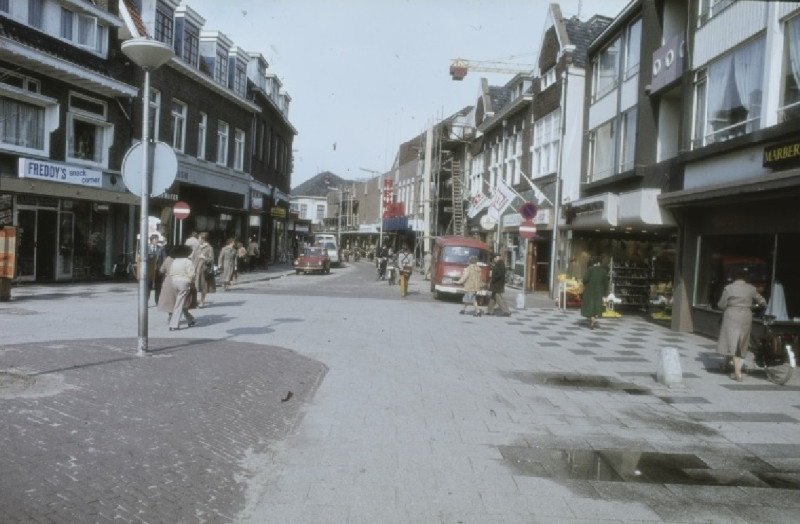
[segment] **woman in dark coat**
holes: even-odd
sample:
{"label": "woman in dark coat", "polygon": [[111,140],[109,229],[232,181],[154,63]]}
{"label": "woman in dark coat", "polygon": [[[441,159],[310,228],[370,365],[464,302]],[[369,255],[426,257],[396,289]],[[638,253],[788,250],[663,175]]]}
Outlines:
{"label": "woman in dark coat", "polygon": [[733,273],[734,281],[726,286],[718,303],[718,307],[724,311],[717,348],[717,352],[733,360],[734,371],[730,378],[738,381],[742,380],[741,369],[743,360],[749,349],[750,334],[752,325],[752,306],[756,303],[763,306],[767,301],[757,292],[756,288],[744,280],[745,274],[743,270],[738,269]]}
{"label": "woman in dark coat", "polygon": [[597,326],[597,317],[601,316],[604,310],[603,298],[608,294],[609,278],[606,269],[601,266],[599,258],[593,258],[582,280],[584,287],[581,302],[581,314],[589,319],[589,325],[592,330]]}

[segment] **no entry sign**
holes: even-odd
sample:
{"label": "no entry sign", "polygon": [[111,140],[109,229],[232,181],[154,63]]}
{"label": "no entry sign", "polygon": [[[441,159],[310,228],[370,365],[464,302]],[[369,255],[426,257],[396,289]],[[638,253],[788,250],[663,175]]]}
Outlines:
{"label": "no entry sign", "polygon": [[182,201],[179,201],[174,205],[173,210],[173,214],[176,219],[181,220],[186,219],[190,214],[190,209],[188,204]]}
{"label": "no entry sign", "polygon": [[523,220],[519,226],[519,234],[521,237],[529,239],[534,237],[537,231],[536,226],[532,220]]}

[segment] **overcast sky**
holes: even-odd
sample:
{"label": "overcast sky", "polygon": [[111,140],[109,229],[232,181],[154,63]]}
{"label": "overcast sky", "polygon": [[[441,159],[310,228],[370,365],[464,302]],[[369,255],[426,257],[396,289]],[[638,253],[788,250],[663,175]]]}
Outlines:
{"label": "overcast sky", "polygon": [[[189,0],[185,1],[206,20],[205,29],[219,30],[248,52],[259,52],[269,61],[269,71],[277,75],[292,98],[289,117],[295,129],[293,188],[324,170],[351,180],[375,176],[364,169],[384,172],[391,167],[398,145],[423,132],[430,125],[475,102],[481,76],[488,78],[491,85],[503,85],[513,76],[472,71],[459,83],[449,77],[450,59],[534,64],[549,2],[538,0]],[[630,0],[568,0],[558,2],[565,17],[579,14],[584,21],[596,13],[615,17]]]}

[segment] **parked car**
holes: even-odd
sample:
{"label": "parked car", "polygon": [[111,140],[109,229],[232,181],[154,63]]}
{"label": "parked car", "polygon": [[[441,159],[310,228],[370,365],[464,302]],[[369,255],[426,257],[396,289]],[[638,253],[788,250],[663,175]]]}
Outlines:
{"label": "parked car", "polygon": [[319,247],[309,247],[295,260],[294,267],[297,274],[305,273],[305,274],[317,272],[326,274],[330,273],[331,260],[326,249]]}

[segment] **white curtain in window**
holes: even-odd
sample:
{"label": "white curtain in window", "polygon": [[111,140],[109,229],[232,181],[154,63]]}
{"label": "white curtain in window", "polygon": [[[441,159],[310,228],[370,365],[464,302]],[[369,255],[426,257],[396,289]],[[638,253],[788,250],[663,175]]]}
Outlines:
{"label": "white curtain in window", "polygon": [[800,15],[787,23],[788,42],[789,52],[789,67],[797,85],[800,87]]}
{"label": "white curtain in window", "polygon": [[761,38],[734,53],[735,73],[735,83],[742,106],[747,110],[747,118],[751,119],[759,116],[761,104],[761,85],[763,73],[765,39]]}
{"label": "white curtain in window", "polygon": [[44,131],[44,110],[36,106],[21,103],[15,100],[0,97],[0,141],[7,144],[34,149],[43,149]]}
{"label": "white curtain in window", "polygon": [[727,55],[713,64],[708,69],[707,114],[707,120],[710,124],[714,119],[719,118],[720,112],[731,109],[731,107],[725,107],[730,103],[724,95],[732,80],[731,76],[733,64],[733,55]]}

